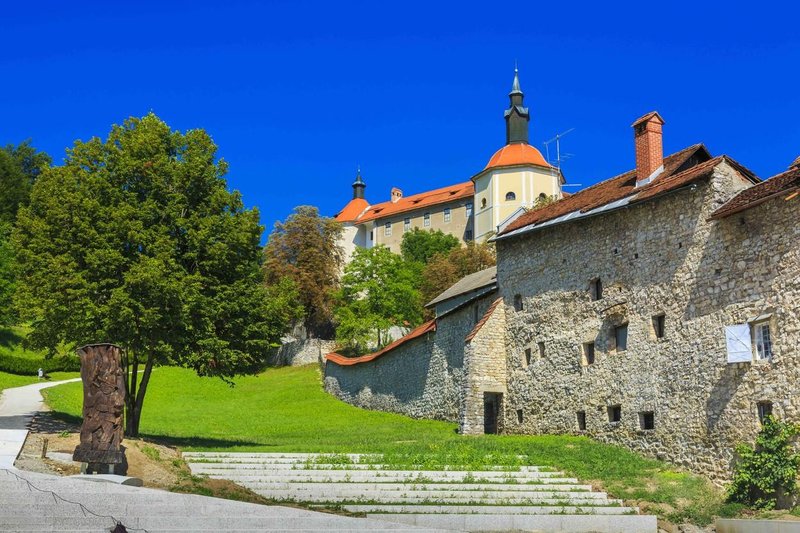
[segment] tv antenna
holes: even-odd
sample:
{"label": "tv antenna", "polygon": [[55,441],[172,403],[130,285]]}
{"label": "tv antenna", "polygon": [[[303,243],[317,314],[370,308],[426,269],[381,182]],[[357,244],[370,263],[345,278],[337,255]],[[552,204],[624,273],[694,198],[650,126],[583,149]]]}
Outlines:
{"label": "tv antenna", "polygon": [[[555,165],[560,173],[561,167],[561,163],[569,158],[573,157],[573,154],[565,153],[560,152],[560,139],[576,129],[575,128],[571,128],[559,134],[549,140],[544,142],[548,162]],[[556,156],[555,160],[550,160],[549,147],[551,143],[555,143],[555,148]]]}

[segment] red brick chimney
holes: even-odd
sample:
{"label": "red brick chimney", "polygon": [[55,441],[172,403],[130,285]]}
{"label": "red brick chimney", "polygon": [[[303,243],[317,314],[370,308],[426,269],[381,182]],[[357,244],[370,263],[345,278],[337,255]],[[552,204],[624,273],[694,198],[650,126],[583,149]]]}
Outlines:
{"label": "red brick chimney", "polygon": [[399,199],[401,199],[403,195],[402,190],[396,187],[393,187],[391,191],[391,201],[392,203],[396,203]]}
{"label": "red brick chimney", "polygon": [[632,125],[634,129],[637,186],[645,185],[647,180],[663,163],[662,127],[664,123],[663,118],[655,111],[647,114],[635,121]]}

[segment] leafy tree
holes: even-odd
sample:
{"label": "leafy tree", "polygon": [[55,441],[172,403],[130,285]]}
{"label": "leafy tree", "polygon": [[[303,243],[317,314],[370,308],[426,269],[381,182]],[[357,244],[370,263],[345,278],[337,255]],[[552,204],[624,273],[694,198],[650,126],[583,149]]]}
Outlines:
{"label": "leafy tree", "polygon": [[0,222],[0,325],[7,325],[13,322],[15,317],[13,305],[14,284],[12,248],[9,239],[11,228],[11,224],[4,222]]}
{"label": "leafy tree", "polygon": [[403,258],[409,261],[415,261],[423,264],[427,264],[431,258],[437,254],[445,254],[454,249],[460,247],[460,243],[459,239],[452,235],[443,233],[441,230],[423,230],[415,227],[412,231],[404,233],[401,242],[401,251]]}
{"label": "leafy tree", "polygon": [[466,246],[455,249],[446,254],[438,254],[432,258],[422,271],[422,277],[421,290],[424,303],[429,302],[466,275],[480,271],[496,264],[494,247],[487,242],[479,243],[469,241]]}
{"label": "leafy tree", "polygon": [[337,328],[337,341],[350,350],[357,352],[365,350],[374,342],[379,348],[389,342],[388,331],[393,326],[416,326],[421,322],[422,312],[418,288],[418,271],[410,264],[384,246],[377,246],[372,248],[357,248],[351,261],[344,269],[339,296],[341,304],[336,310]]}
{"label": "leafy tree", "polygon": [[245,209],[239,192],[229,192],[224,177],[228,164],[216,158],[217,148],[205,130],[173,131],[153,113],[113,126],[106,140],[77,141],[67,154],[64,166],[47,169],[35,182],[28,206],[20,209],[13,237],[19,272],[16,300],[22,316],[33,324],[29,339],[34,347],[54,349],[60,343],[75,345],[110,341],[122,345],[128,381],[126,403],[126,434],[137,437],[143,403],[153,367],[163,363],[193,368],[199,375],[229,378],[266,360],[269,347],[275,345],[287,326],[288,315],[275,313],[287,303],[267,291],[262,278],[259,212]]}
{"label": "leafy tree", "polygon": [[304,309],[306,327],[311,334],[318,337],[328,337],[332,334],[333,300],[334,292],[338,289],[339,277],[343,261],[343,252],[338,242],[342,232],[342,226],[334,219],[320,216],[317,208],[312,206],[298,206],[287,218],[284,222],[276,222],[265,249],[265,260],[264,269],[267,283],[272,284],[283,278],[292,279],[299,290],[299,299]]}
{"label": "leafy tree", "polygon": [[760,509],[771,509],[775,508],[781,496],[790,496],[795,492],[800,462],[800,455],[794,450],[793,441],[800,430],[797,425],[780,421],[771,416],[765,417],[762,429],[758,435],[754,447],[744,444],[739,445],[736,449],[739,459],[736,465],[733,480],[728,492],[729,501],[741,503]]}
{"label": "leafy tree", "polygon": [[533,210],[541,208],[551,204],[557,201],[556,197],[553,195],[546,195],[542,192],[536,199],[531,209]]}
{"label": "leafy tree", "polygon": [[0,222],[14,223],[19,206],[26,204],[33,184],[42,171],[50,166],[51,158],[46,153],[37,151],[30,145],[30,141],[25,141],[17,146],[8,145],[0,150],[0,200]]}

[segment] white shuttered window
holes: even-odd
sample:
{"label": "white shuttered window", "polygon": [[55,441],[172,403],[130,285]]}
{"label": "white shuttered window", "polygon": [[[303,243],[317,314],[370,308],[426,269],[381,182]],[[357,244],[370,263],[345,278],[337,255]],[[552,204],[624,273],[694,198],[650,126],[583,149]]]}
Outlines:
{"label": "white shuttered window", "polygon": [[752,349],[750,328],[749,324],[738,324],[725,327],[725,333],[727,349],[727,362],[732,363],[751,362],[753,359],[753,349]]}

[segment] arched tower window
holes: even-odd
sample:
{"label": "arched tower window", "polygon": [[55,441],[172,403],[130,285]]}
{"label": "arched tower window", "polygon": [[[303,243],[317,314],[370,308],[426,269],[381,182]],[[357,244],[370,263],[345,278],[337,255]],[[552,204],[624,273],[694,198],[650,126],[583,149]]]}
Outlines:
{"label": "arched tower window", "polygon": [[486,208],[487,202],[486,198],[483,198],[481,201],[481,209]]}
{"label": "arched tower window", "polygon": [[516,198],[516,196],[514,192],[507,192],[505,197],[506,201],[514,201]]}

